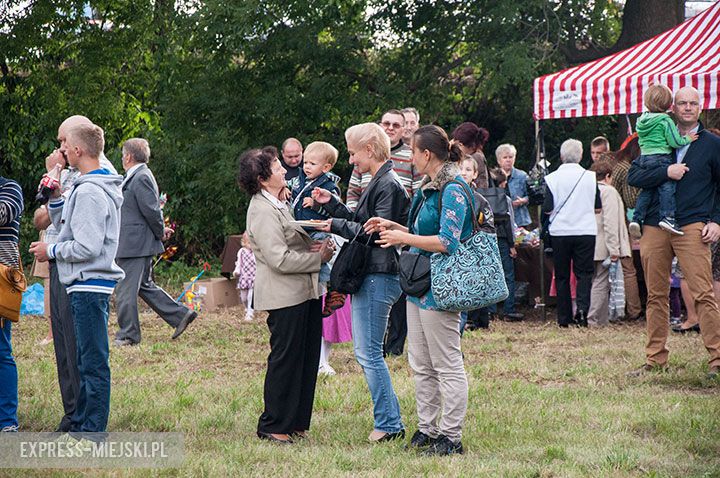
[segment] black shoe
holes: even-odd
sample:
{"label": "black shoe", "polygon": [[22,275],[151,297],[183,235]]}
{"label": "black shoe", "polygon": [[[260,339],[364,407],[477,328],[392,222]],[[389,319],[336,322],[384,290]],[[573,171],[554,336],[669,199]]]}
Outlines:
{"label": "black shoe", "polygon": [[709,371],[706,376],[708,379],[713,380],[717,379],[720,375],[720,366],[713,366],[711,367],[710,367]]}
{"label": "black shoe", "polygon": [[273,443],[285,445],[291,444],[293,443],[292,439],[285,440],[279,439],[273,436],[272,434],[258,431],[257,434],[258,438],[269,441]]}
{"label": "black shoe", "polygon": [[463,454],[464,450],[461,441],[453,442],[444,435],[440,435],[430,447],[421,453],[426,456],[442,456],[456,454]]}
{"label": "black shoe", "polygon": [[392,433],[386,433],[385,435],[378,439],[373,441],[374,443],[378,443],[391,441],[397,439],[404,439],[405,437],[405,431],[406,430],[402,429],[400,431]]}
{"label": "black shoe", "polygon": [[135,342],[129,339],[115,339],[113,342],[114,346],[121,347],[129,346],[133,346],[138,344],[138,342]]}
{"label": "black shoe", "polygon": [[691,332],[701,333],[700,332],[700,328],[699,324],[696,324],[691,327],[685,328],[684,329],[681,325],[679,326],[671,327],[671,330],[675,333],[685,334]]}
{"label": "black shoe", "polygon": [[586,313],[582,311],[578,311],[575,315],[574,320],[576,324],[580,327],[588,327],[588,322],[587,320]]}
{"label": "black shoe", "polygon": [[412,437],[408,446],[410,448],[424,448],[430,446],[437,440],[418,430]]}
{"label": "black shoe", "polygon": [[176,328],[174,333],[172,336],[173,340],[178,338],[186,329],[198,316],[197,312],[190,310]]}
{"label": "black shoe", "polygon": [[506,321],[511,322],[515,322],[522,321],[524,318],[524,314],[515,312],[511,312],[513,313],[508,313],[504,315],[503,320]]}
{"label": "black shoe", "polygon": [[663,372],[667,371],[667,365],[651,365],[646,363],[636,369],[626,373],[627,377],[640,377],[647,374],[659,372]]}

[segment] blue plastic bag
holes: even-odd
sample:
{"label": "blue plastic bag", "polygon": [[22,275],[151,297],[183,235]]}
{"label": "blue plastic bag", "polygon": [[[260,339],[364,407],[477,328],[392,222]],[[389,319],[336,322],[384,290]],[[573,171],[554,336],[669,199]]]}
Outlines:
{"label": "blue plastic bag", "polygon": [[44,288],[42,283],[35,283],[27,288],[27,289],[23,294],[20,315],[44,315]]}

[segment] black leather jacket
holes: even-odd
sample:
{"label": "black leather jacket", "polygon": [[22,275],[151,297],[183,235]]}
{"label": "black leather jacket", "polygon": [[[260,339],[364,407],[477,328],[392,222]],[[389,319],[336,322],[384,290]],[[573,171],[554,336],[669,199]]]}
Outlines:
{"label": "black leather jacket", "polygon": [[358,240],[366,243],[369,238],[372,249],[367,264],[366,273],[378,273],[399,274],[398,253],[394,247],[383,249],[374,242],[379,238],[378,234],[374,234],[370,238],[363,230],[364,223],[372,217],[380,217],[391,220],[402,225],[406,224],[410,200],[405,189],[401,184],[394,171],[392,161],[387,161],[377,172],[361,195],[355,213],[351,211],[334,196],[328,204],[323,207],[333,216],[331,232],[350,240],[358,234]]}

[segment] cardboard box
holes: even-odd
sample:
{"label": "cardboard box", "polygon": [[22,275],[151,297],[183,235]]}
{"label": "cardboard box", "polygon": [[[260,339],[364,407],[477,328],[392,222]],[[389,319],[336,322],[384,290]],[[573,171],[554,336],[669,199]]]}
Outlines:
{"label": "cardboard box", "polygon": [[[194,285],[195,300],[201,301],[201,311],[208,312],[215,310],[221,307],[230,307],[240,305],[238,290],[236,288],[236,281],[223,278],[211,278],[197,281]],[[190,282],[183,284],[183,289],[187,288]]]}

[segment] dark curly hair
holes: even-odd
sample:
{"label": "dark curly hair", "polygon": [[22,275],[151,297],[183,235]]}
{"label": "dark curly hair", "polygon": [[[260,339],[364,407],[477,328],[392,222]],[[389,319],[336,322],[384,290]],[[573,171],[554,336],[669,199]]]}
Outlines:
{"label": "dark curly hair", "polygon": [[484,128],[478,127],[474,122],[465,122],[458,125],[452,133],[452,138],[455,140],[460,142],[467,147],[473,149],[478,149],[483,150],[489,138],[489,132]]}
{"label": "dark curly hair", "polygon": [[241,154],[238,160],[238,168],[237,181],[241,189],[250,195],[258,193],[261,189],[260,179],[264,181],[268,179],[272,176],[272,163],[276,158],[270,154],[259,149],[252,149],[246,151]]}

